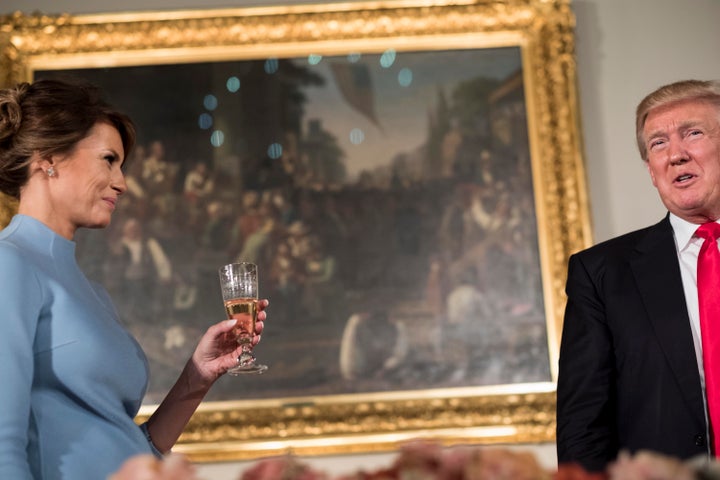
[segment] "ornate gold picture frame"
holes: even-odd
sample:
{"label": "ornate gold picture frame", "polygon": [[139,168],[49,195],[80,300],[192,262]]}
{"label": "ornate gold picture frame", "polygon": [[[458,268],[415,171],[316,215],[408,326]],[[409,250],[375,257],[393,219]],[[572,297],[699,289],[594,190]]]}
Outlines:
{"label": "ornate gold picture frame", "polygon": [[[544,442],[554,440],[555,381],[568,255],[591,244],[591,233],[579,125],[574,56],[574,20],[568,0],[400,1],[236,9],[69,16],[11,15],[0,18],[0,82],[5,86],[56,73],[158,66],[312,58],[312,62],[355,55],[387,60],[386,54],[416,56],[418,63],[439,57],[454,59],[457,52],[482,60],[489,51],[503,59],[517,57],[519,69],[493,85],[483,100],[513,98],[507,105],[523,120],[521,147],[509,141],[508,151],[524,154],[531,176],[525,192],[532,203],[533,229],[530,248],[538,273],[537,305],[541,306],[542,345],[538,345],[545,374],[538,382],[522,376],[490,384],[418,384],[420,388],[347,388],[318,393],[269,396],[248,399],[243,390],[252,388],[252,379],[222,379],[227,382],[242,382],[238,395],[206,401],[194,416],[176,450],[186,452],[196,461],[247,459],[280,453],[325,454],[391,450],[403,441],[419,437],[435,439],[447,444]],[[357,91],[345,94],[344,101],[386,136],[394,134]],[[0,225],[6,225],[15,208],[14,201],[0,198]],[[269,335],[257,349],[259,358],[274,342]],[[281,322],[271,308],[268,331]],[[474,149],[467,158],[481,162],[482,149]],[[397,74],[400,83],[410,83],[409,70]],[[511,139],[506,121],[498,127]],[[154,406],[147,404],[140,416],[146,417]],[[459,73],[464,65],[449,66]]]}

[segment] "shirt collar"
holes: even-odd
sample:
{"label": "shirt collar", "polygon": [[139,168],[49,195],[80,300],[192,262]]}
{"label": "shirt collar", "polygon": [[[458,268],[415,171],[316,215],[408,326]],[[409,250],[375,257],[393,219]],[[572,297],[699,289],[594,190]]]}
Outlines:
{"label": "shirt collar", "polygon": [[683,219],[671,213],[669,213],[669,219],[673,229],[677,245],[679,251],[683,251],[688,247],[690,243],[696,241],[702,243],[700,238],[694,236],[695,232],[699,226],[698,224],[694,224]]}

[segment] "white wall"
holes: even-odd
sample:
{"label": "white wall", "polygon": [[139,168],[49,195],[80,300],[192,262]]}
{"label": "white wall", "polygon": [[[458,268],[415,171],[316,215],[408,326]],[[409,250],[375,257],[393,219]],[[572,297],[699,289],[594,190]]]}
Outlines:
{"label": "white wall", "polygon": [[[575,0],[578,77],[588,179],[595,238],[599,241],[660,220],[665,211],[648,179],[634,143],[634,108],[644,95],[662,84],[685,78],[720,79],[720,27],[720,0]],[[47,13],[84,13],[192,8],[232,7],[258,5],[309,3],[296,0],[277,1],[219,0],[204,2],[200,0],[96,0],[81,4],[76,0],[2,0],[0,13],[40,11]],[[358,467],[373,468],[386,465],[391,456],[374,454],[315,458],[309,460],[319,467],[339,472],[348,472]],[[201,465],[201,473],[206,477],[219,480],[234,479],[244,464]],[[555,465],[553,444],[522,446],[536,451],[542,462],[551,467]]]}
{"label": "white wall", "polygon": [[653,223],[666,213],[650,182],[634,143],[634,109],[643,96],[662,84],[686,78],[720,79],[720,59],[717,50],[720,45],[720,0],[575,0],[574,7],[577,18],[577,55],[579,86],[590,195],[596,240],[603,240],[615,235]]}

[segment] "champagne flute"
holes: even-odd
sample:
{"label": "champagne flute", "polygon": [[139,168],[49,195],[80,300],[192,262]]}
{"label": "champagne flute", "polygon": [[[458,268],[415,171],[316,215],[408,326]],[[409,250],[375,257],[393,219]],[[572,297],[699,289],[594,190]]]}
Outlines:
{"label": "champagne flute", "polygon": [[257,319],[258,281],[257,266],[252,263],[243,262],[225,265],[219,269],[220,282],[223,301],[228,318],[238,320],[232,332],[236,335],[236,341],[242,346],[242,352],[238,359],[238,365],[229,369],[227,373],[232,375],[253,374],[263,373],[268,367],[257,363],[252,351],[253,347],[252,340],[255,330],[255,323]]}

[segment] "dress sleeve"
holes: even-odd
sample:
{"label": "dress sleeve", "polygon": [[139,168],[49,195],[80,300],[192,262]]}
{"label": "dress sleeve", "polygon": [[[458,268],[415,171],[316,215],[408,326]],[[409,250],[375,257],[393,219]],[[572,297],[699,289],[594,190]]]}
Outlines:
{"label": "dress sleeve", "polygon": [[149,432],[147,422],[143,422],[139,427],[145,436],[153,454],[158,458],[162,459],[164,456],[162,452],[156,447],[153,441]]}
{"label": "dress sleeve", "polygon": [[591,274],[577,255],[570,258],[566,291],[568,297],[560,351],[557,393],[557,450],[559,463],[577,462],[590,471],[603,471],[607,463],[615,458],[618,446],[615,420],[616,400],[614,390],[616,374],[614,364],[612,337],[606,321],[606,312],[601,290],[595,281],[601,274]]}
{"label": "dress sleeve", "polygon": [[26,449],[30,419],[31,389],[34,372],[34,362],[33,345],[42,303],[42,291],[35,272],[12,245],[0,244],[0,383],[4,392],[0,396],[0,479],[32,480]]}

